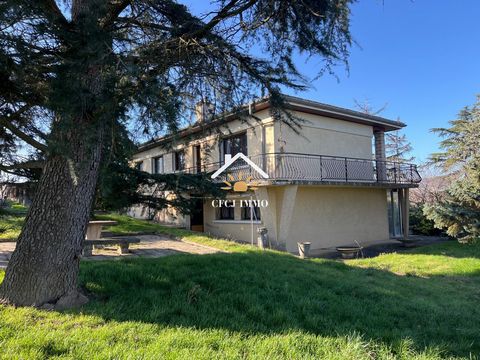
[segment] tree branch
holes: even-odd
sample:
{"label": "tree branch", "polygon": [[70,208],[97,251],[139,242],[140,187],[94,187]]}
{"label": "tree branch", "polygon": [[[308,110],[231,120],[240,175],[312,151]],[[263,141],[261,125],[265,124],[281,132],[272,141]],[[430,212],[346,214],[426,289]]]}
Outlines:
{"label": "tree branch", "polygon": [[247,10],[258,2],[258,0],[250,0],[242,6],[237,9],[233,9],[238,2],[238,0],[231,0],[228,4],[223,7],[207,24],[198,30],[190,34],[186,34],[188,38],[195,38],[203,36],[209,32],[218,24],[223,20],[229,18],[236,16]]}
{"label": "tree branch", "polygon": [[15,126],[9,121],[2,118],[0,118],[0,126],[2,126],[9,130],[11,132],[16,136],[28,144],[39,150],[43,152],[45,152],[49,149],[46,145],[39,142],[19,129],[19,128]]}
{"label": "tree branch", "polygon": [[16,172],[9,170],[3,166],[1,164],[0,166],[0,171],[3,172],[7,173],[11,175],[18,176],[26,177],[26,176]]}
{"label": "tree branch", "polygon": [[28,161],[11,165],[5,166],[4,165],[0,165],[2,170],[4,169],[8,170],[21,169],[42,169],[44,166],[44,162],[35,160],[31,160],[33,161]]}
{"label": "tree branch", "polygon": [[105,28],[113,24],[120,14],[124,10],[128,7],[127,6],[131,4],[131,0],[117,0],[112,2],[112,5],[103,22],[103,27]]}
{"label": "tree branch", "polygon": [[68,21],[63,14],[56,3],[55,0],[36,0],[39,1],[39,5],[46,11],[46,15],[51,17],[56,23],[63,27],[67,27],[69,26],[69,22]]}
{"label": "tree branch", "polygon": [[32,161],[27,161],[23,163],[20,163],[6,166],[0,164],[0,172],[3,172],[11,175],[30,178],[29,177],[28,171],[26,172],[21,170],[43,169],[44,164],[40,161],[36,161],[34,160]]}

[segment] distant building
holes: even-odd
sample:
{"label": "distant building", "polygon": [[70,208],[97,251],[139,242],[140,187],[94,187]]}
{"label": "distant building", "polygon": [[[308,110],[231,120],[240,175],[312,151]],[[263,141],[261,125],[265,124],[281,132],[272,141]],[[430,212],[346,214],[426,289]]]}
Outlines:
{"label": "distant building", "polygon": [[0,183],[0,205],[3,201],[8,200],[20,203],[28,207],[31,203],[34,195],[35,183],[30,182],[16,183],[9,182]]}

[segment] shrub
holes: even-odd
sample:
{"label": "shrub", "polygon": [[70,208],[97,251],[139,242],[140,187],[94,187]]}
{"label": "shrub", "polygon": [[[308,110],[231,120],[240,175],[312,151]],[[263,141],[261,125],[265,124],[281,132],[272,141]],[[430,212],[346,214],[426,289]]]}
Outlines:
{"label": "shrub", "polygon": [[411,207],[410,212],[410,228],[414,234],[419,235],[436,236],[445,235],[445,231],[435,228],[433,221],[428,219],[425,215],[423,211],[423,204],[416,204]]}

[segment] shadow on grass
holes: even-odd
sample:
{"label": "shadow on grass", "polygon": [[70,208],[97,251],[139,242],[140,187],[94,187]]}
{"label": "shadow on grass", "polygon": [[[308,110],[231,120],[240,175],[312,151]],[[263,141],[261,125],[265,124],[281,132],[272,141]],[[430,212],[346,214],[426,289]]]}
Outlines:
{"label": "shadow on grass", "polygon": [[376,339],[392,344],[409,337],[419,351],[426,346],[440,346],[450,353],[465,355],[480,352],[476,319],[480,319],[480,309],[477,304],[480,297],[478,283],[465,283],[460,286],[441,277],[423,278],[408,276],[398,276],[385,271],[352,267],[339,262],[324,260],[303,261],[286,254],[253,251],[243,253],[203,255],[179,255],[156,259],[131,259],[113,262],[90,262],[82,264],[81,278],[83,286],[88,290],[93,301],[84,308],[83,312],[102,316],[105,320],[132,321],[207,329],[218,328],[250,334],[272,334],[298,330],[325,336],[346,335],[356,331],[371,339]]}

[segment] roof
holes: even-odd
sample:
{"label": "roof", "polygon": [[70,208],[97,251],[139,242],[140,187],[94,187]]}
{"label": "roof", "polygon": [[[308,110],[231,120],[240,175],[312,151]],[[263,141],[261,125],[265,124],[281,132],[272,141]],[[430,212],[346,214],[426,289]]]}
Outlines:
{"label": "roof", "polygon": [[298,111],[304,112],[321,113],[321,115],[348,121],[370,125],[383,128],[386,131],[398,130],[406,126],[406,124],[402,122],[389,119],[378,116],[367,114],[363,112],[353,110],[306,99],[288,95],[283,95],[287,103],[292,107],[298,107]]}
{"label": "roof", "polygon": [[[288,95],[283,95],[287,109],[300,112],[324,116],[331,118],[372,126],[387,131],[397,130],[407,126],[404,123],[384,118],[379,116],[371,115],[362,112],[336,106],[314,101]],[[188,136],[229,122],[238,118],[238,112],[233,112],[224,114],[211,121],[203,123],[197,123],[180,131],[175,137],[180,138]],[[146,142],[138,147],[139,152],[148,150],[173,139],[173,135],[168,135]],[[268,98],[264,98],[254,103],[253,113],[268,109],[271,105]],[[250,105],[245,105],[246,110]]]}

